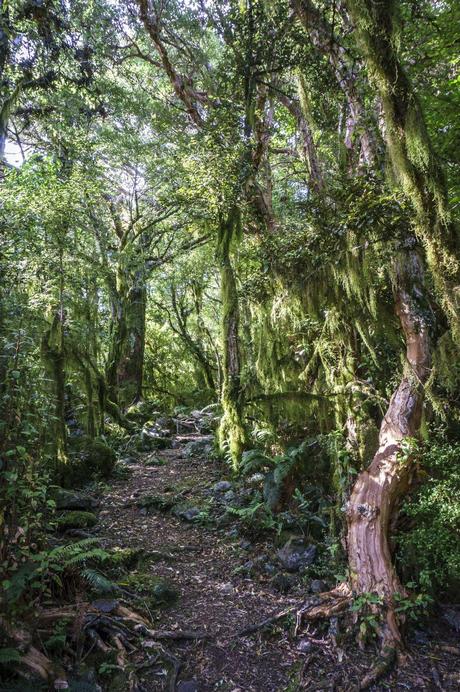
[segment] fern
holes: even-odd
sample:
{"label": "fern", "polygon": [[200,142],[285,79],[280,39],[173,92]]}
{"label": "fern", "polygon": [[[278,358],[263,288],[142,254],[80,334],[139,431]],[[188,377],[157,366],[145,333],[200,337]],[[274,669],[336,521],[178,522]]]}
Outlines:
{"label": "fern", "polygon": [[81,564],[91,560],[94,562],[103,562],[109,558],[110,556],[108,552],[100,548],[95,548],[89,551],[80,553],[75,555],[69,559],[65,561],[64,566],[67,567],[78,564]]}
{"label": "fern", "polygon": [[119,587],[112,581],[108,579],[98,571],[93,569],[88,568],[81,571],[81,575],[87,582],[93,590],[100,594],[111,593],[119,590]]}
{"label": "fern", "polygon": [[100,539],[95,537],[91,537],[77,542],[56,547],[48,553],[48,556],[51,561],[64,560],[80,553],[84,549],[88,548],[90,546],[100,542]]}
{"label": "fern", "polygon": [[243,453],[242,458],[241,466],[243,474],[250,474],[260,470],[265,467],[273,465],[273,460],[269,457],[264,454],[258,449],[252,449],[254,450],[249,450]]}
{"label": "fern", "polygon": [[19,663],[22,657],[20,652],[18,650],[11,648],[4,648],[0,650],[0,664],[3,665],[9,663]]}

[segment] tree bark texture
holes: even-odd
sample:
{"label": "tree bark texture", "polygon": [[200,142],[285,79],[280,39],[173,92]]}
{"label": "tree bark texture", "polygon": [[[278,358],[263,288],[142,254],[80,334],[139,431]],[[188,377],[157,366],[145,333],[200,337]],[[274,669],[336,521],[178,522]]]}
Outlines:
{"label": "tree bark texture", "polygon": [[392,396],[380,428],[378,449],[369,467],[360,473],[354,486],[347,507],[348,532],[347,545],[352,589],[360,594],[375,593],[381,597],[385,607],[384,643],[390,646],[399,645],[401,641],[393,596],[404,591],[392,562],[389,538],[390,527],[398,508],[398,502],[406,492],[411,482],[414,460],[409,447],[405,447],[404,442],[418,435],[422,417],[425,383],[430,373],[431,351],[429,334],[432,314],[426,301],[423,283],[423,265],[419,255],[415,249],[409,249],[398,259],[395,275],[395,296],[396,310],[406,342],[406,361],[401,381]]}

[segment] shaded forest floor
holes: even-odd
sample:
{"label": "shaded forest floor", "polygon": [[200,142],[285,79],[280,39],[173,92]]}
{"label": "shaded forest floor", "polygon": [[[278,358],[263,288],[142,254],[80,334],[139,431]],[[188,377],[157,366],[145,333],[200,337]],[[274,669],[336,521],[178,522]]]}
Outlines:
{"label": "shaded forest floor", "polygon": [[[124,460],[125,473],[108,488],[101,507],[99,535],[106,545],[141,549],[150,558],[148,570],[152,576],[165,578],[178,593],[178,599],[167,607],[150,611],[156,629],[205,632],[209,638],[196,641],[179,640],[167,643],[169,651],[182,662],[177,687],[182,692],[208,692],[220,690],[231,692],[265,692],[307,690],[355,690],[372,663],[375,653],[372,647],[363,652],[344,631],[341,645],[334,645],[328,623],[321,623],[293,637],[293,618],[287,618],[270,627],[246,636],[239,634],[243,629],[302,601],[308,587],[301,581],[290,583],[287,595],[276,573],[277,549],[273,544],[273,536],[249,539],[241,533],[237,516],[217,523],[211,517],[216,495],[228,493],[230,483],[221,464],[205,454],[192,456],[185,453],[192,439],[199,442],[200,436],[188,436],[176,441],[176,448]],[[408,632],[408,651],[404,665],[400,665],[373,690],[456,690],[460,688],[459,636],[442,619],[417,625]],[[148,692],[167,689],[167,670],[153,666],[140,675],[140,683]],[[174,514],[169,501],[171,497],[182,502],[182,510]],[[224,480],[222,491],[215,489]]]}

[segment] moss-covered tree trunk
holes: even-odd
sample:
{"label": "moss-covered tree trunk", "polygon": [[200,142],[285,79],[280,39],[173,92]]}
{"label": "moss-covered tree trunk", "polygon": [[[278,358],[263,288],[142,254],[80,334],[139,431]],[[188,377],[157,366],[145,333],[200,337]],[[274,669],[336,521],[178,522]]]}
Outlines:
{"label": "moss-covered tree trunk", "polygon": [[217,254],[220,270],[222,310],[222,326],[223,378],[221,396],[223,411],[219,432],[219,445],[222,451],[229,450],[233,467],[237,471],[241,459],[241,455],[245,445],[245,430],[243,422],[243,411],[244,405],[241,384],[241,370],[239,334],[239,308],[238,295],[235,276],[230,256],[230,249],[232,241],[238,232],[239,220],[239,213],[238,209],[233,209],[225,220],[220,221]]}
{"label": "moss-covered tree trunk", "polygon": [[64,340],[63,319],[61,314],[56,314],[50,327],[45,332],[42,338],[41,348],[42,356],[47,372],[51,379],[53,384],[55,403],[55,420],[54,441],[56,460],[59,467],[67,462],[67,430],[65,420],[65,369]]}
{"label": "moss-covered tree trunk", "polygon": [[337,81],[346,99],[347,109],[345,132],[345,146],[351,153],[356,135],[360,145],[360,162],[372,167],[375,159],[375,143],[370,129],[365,126],[365,113],[363,103],[357,88],[357,76],[354,66],[351,62],[345,48],[338,43],[334,36],[334,27],[326,21],[324,13],[319,10],[311,0],[290,0],[290,3],[300,22],[309,36],[311,42],[320,53],[326,56],[333,70]]}
{"label": "moss-covered tree trunk", "polygon": [[125,308],[125,314],[126,326],[125,337],[120,346],[120,358],[117,369],[118,399],[123,409],[134,403],[136,403],[142,399],[142,392],[145,344],[146,295],[146,289],[144,284],[133,286],[129,292],[128,298]]}
{"label": "moss-covered tree trunk", "polygon": [[124,409],[142,399],[142,390],[144,363],[146,305],[147,295],[145,285],[141,277],[136,277],[135,284],[127,289],[124,282],[118,286],[117,296],[112,301],[112,321],[110,333],[110,345],[106,371],[108,391],[110,399],[118,403]]}
{"label": "moss-covered tree trunk", "polygon": [[424,385],[430,373],[431,354],[429,330],[431,315],[423,283],[423,268],[420,256],[414,249],[408,249],[398,260],[395,276],[395,294],[396,310],[406,342],[406,359],[402,379],[391,399],[380,428],[378,449],[369,467],[360,473],[354,486],[347,507],[348,536],[347,541],[351,586],[359,594],[376,593],[381,597],[385,614],[382,636],[384,646],[393,649],[402,643],[395,606],[395,594],[403,594],[404,590],[392,562],[389,532],[401,497],[405,494],[410,483],[413,469],[413,457],[404,443],[418,435],[422,417]]}
{"label": "moss-covered tree trunk", "polygon": [[417,232],[425,247],[428,264],[431,270],[445,310],[449,317],[458,342],[460,336],[459,303],[460,265],[458,259],[458,232],[451,220],[447,203],[446,187],[442,168],[432,148],[419,100],[397,54],[398,3],[394,0],[347,0],[346,4],[353,20],[357,37],[362,48],[370,75],[381,97],[388,149],[395,175],[416,212]]}

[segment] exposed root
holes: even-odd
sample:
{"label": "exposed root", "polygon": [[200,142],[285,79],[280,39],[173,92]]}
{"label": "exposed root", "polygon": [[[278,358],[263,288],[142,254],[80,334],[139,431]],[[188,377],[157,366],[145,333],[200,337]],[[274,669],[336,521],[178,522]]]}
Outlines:
{"label": "exposed root", "polygon": [[[68,606],[44,610],[38,613],[37,622],[32,627],[37,633],[47,634],[53,631],[57,622],[69,621],[68,635],[78,642],[79,659],[81,660],[93,650],[97,649],[104,654],[115,652],[117,664],[120,670],[129,672],[128,686],[130,691],[138,688],[135,673],[128,668],[129,656],[136,648],[136,641],[145,636],[153,640],[202,640],[210,637],[206,632],[155,630],[149,627],[150,623],[145,617],[114,600],[101,600],[90,603],[81,603],[76,606]],[[21,660],[17,665],[17,673],[27,678],[38,677],[49,683],[56,682],[67,684],[64,671],[56,668],[48,657],[34,646],[31,631],[25,628],[14,628],[0,619],[0,624],[7,636],[23,654]],[[159,643],[155,645],[157,654],[154,660],[162,659],[171,666],[172,672],[168,687],[174,691],[181,662]],[[86,648],[86,655],[80,658]],[[74,623],[73,630],[69,623]]]}
{"label": "exposed root", "polygon": [[15,666],[16,672],[20,675],[27,678],[32,677],[38,677],[46,681],[57,678],[61,679],[65,679],[63,671],[55,669],[51,660],[34,646],[32,644],[32,636],[27,630],[19,627],[14,627],[4,619],[0,617],[0,625],[3,631],[21,653],[21,662]]}
{"label": "exposed root", "polygon": [[267,618],[260,622],[246,627],[238,632],[236,636],[244,636],[268,627],[291,614],[296,613],[296,622],[295,635],[297,635],[303,620],[313,620],[322,618],[326,619],[346,611],[351,602],[351,592],[349,587],[345,582],[331,591],[312,596],[300,604],[292,606],[274,615]]}
{"label": "exposed root", "polygon": [[304,620],[312,621],[318,619],[327,619],[338,615],[347,611],[352,599],[350,587],[345,583],[343,583],[331,591],[313,596],[305,601],[301,608],[297,610],[295,633],[296,636]]}
{"label": "exposed root", "polygon": [[375,664],[360,683],[359,688],[361,690],[365,690],[367,689],[385,675],[391,670],[396,660],[396,647],[388,647],[383,650],[381,655],[378,659]]}

